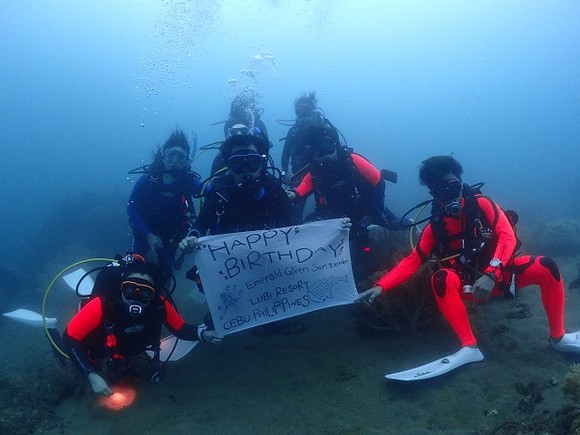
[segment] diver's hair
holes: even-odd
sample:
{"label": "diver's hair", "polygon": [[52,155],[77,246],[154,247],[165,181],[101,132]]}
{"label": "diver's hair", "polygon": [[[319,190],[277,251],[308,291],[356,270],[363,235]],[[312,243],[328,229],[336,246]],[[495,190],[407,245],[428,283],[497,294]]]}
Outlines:
{"label": "diver's hair", "polygon": [[269,143],[264,134],[256,135],[237,135],[229,137],[222,145],[220,148],[222,155],[222,159],[227,162],[232,153],[232,150],[237,147],[241,147],[244,148],[253,145],[255,146],[259,154],[269,156]]}
{"label": "diver's hair", "polygon": [[249,121],[247,111],[251,111],[255,117],[259,116],[259,111],[256,106],[256,99],[259,95],[254,91],[250,89],[245,89],[233,98],[230,108],[229,118],[235,118],[239,120]]}
{"label": "diver's hair", "polygon": [[317,109],[316,91],[308,92],[304,93],[299,97],[295,99],[294,104],[295,113],[298,107],[303,105],[306,106],[310,106],[313,110]]}
{"label": "diver's hair", "polygon": [[154,263],[149,263],[136,260],[126,265],[122,275],[123,281],[129,277],[134,274],[145,274],[151,277],[152,281],[153,287],[156,288],[161,284],[161,272],[158,266]]}
{"label": "diver's hair", "polygon": [[152,162],[149,168],[154,171],[163,171],[164,169],[163,154],[165,150],[172,148],[178,147],[184,150],[189,157],[190,150],[190,146],[187,138],[184,132],[180,129],[176,128],[165,142],[163,146],[158,145],[152,154]]}
{"label": "diver's hair", "polygon": [[163,146],[163,151],[168,150],[166,149],[178,147],[183,149],[189,156],[190,150],[190,145],[186,136],[184,132],[180,128],[176,128],[171,135],[166,141]]}
{"label": "diver's hair", "polygon": [[158,145],[152,154],[152,160],[151,169],[158,170],[162,170],[164,166],[163,159],[163,152],[162,147]]}
{"label": "diver's hair", "polygon": [[451,173],[461,181],[461,176],[463,173],[463,169],[460,163],[451,156],[434,156],[422,162],[419,172],[419,180],[422,185],[425,185],[430,188],[434,187],[439,184],[443,177],[448,174]]}

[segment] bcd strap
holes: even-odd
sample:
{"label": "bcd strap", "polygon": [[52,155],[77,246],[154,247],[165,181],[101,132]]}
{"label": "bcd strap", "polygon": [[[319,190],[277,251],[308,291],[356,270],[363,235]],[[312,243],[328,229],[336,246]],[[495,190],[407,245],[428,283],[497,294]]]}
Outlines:
{"label": "bcd strap", "polygon": [[[460,234],[450,236],[445,229],[445,222],[443,213],[434,203],[431,212],[433,217],[430,222],[435,238],[437,242],[435,250],[435,254],[437,258],[442,258],[459,253],[463,264],[470,263],[488,240],[491,236],[491,230],[497,221],[497,211],[496,211],[493,224],[491,226],[482,214],[478,204],[476,194],[481,194],[479,189],[472,189],[468,184],[463,184],[463,194],[464,204],[462,212],[462,230]],[[451,242],[462,238],[462,246],[460,251],[451,252],[447,249]],[[491,204],[495,207],[494,202],[490,200]]]}

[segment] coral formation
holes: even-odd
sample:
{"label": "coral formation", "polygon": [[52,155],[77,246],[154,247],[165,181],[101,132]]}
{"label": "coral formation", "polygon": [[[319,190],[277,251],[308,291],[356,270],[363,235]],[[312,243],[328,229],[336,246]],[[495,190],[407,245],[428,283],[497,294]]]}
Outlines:
{"label": "coral formation", "polygon": [[567,394],[571,395],[574,400],[577,401],[580,399],[580,364],[576,363],[570,366],[570,370],[565,377],[564,382],[562,386],[562,390]]}
{"label": "coral formation", "polygon": [[571,404],[564,407],[557,412],[557,422],[551,433],[562,434],[569,434],[580,435],[580,406],[573,404]]}
{"label": "coral formation", "polygon": [[0,434],[27,434],[39,432],[45,432],[62,430],[63,422],[55,413],[55,407],[66,398],[76,394],[77,385],[67,383],[60,374],[55,367],[46,366],[40,368],[34,373],[27,376],[12,378],[0,375]]}
{"label": "coral formation", "polygon": [[[359,329],[361,333],[380,333],[389,331],[396,332],[408,330],[419,330],[424,328],[434,319],[440,316],[429,284],[429,278],[433,269],[428,265],[424,265],[411,279],[397,288],[379,297],[371,304],[360,304],[359,311]],[[361,258],[361,254],[353,250],[353,269],[357,283],[357,288],[361,291],[374,286],[378,279],[390,270],[399,261],[409,253],[409,231],[391,231],[375,225],[369,225],[369,243],[370,251],[365,258]]]}
{"label": "coral formation", "polygon": [[526,384],[519,382],[515,382],[515,390],[523,397],[520,401],[517,409],[524,413],[530,414],[533,412],[535,405],[543,400],[542,393],[542,387],[538,381],[532,381]]}
{"label": "coral formation", "polygon": [[[399,332],[409,330],[417,330],[424,329],[435,319],[440,317],[429,283],[429,277],[432,271],[429,265],[424,265],[410,281],[380,296],[371,304],[360,309],[359,321],[363,331],[368,330],[378,332]],[[360,289],[370,288],[386,271],[382,271],[374,274],[365,281],[359,284]]]}

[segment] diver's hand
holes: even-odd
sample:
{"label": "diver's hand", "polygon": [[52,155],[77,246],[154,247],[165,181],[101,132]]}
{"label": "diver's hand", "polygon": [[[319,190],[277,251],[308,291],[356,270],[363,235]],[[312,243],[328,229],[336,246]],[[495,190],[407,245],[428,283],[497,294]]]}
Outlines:
{"label": "diver's hand", "polygon": [[159,250],[163,247],[163,243],[160,237],[153,233],[149,233],[147,236],[147,241],[151,249],[156,256],[157,256],[158,249]]}
{"label": "diver's hand", "polygon": [[297,197],[297,195],[295,191],[291,190],[287,190],[286,193],[288,197],[291,201],[294,201]]}
{"label": "diver's hand", "polygon": [[201,337],[202,341],[207,342],[218,345],[222,343],[223,341],[223,337],[219,336],[216,331],[212,330],[205,330],[201,333]]}
{"label": "diver's hand", "polygon": [[282,184],[287,185],[285,186],[289,185],[291,179],[291,175],[286,171],[282,171]]}
{"label": "diver's hand", "polygon": [[478,278],[475,282],[473,286],[473,295],[476,300],[485,301],[488,299],[492,291],[495,286],[495,280],[487,274],[485,274]]}
{"label": "diver's hand", "polygon": [[340,223],[341,230],[342,229],[349,229],[352,227],[352,223],[350,218],[348,217],[344,217]]}
{"label": "diver's hand", "polygon": [[179,248],[183,253],[187,254],[192,252],[198,247],[200,243],[198,238],[194,236],[188,236],[183,239],[179,244]]}
{"label": "diver's hand", "polygon": [[358,298],[359,302],[361,300],[365,300],[365,299],[369,302],[367,303],[372,303],[378,296],[382,294],[383,290],[381,286],[376,286],[374,287],[369,289],[359,294]]}
{"label": "diver's hand", "polygon": [[108,397],[110,397],[112,393],[111,389],[107,383],[101,376],[94,372],[92,372],[87,375],[87,378],[95,394],[102,395]]}

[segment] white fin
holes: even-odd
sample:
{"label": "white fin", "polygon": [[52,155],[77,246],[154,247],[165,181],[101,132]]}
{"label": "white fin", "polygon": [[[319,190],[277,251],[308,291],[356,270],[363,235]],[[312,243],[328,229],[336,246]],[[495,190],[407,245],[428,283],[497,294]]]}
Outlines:
{"label": "white fin", "polygon": [[[69,287],[73,290],[75,290],[79,280],[87,273],[83,268],[79,268],[63,276],[63,278]],[[88,296],[91,294],[94,284],[93,278],[89,275],[84,278],[79,288],[79,296]]]}
{"label": "white fin", "polygon": [[[42,327],[43,325],[42,315],[33,311],[25,309],[18,309],[8,313],[4,313],[3,316],[7,317],[16,321],[33,326]],[[45,317],[45,320],[47,328],[56,328],[57,320],[56,318],[51,318]]]}
{"label": "white fin", "polygon": [[[161,347],[160,354],[160,361],[165,362],[166,360],[171,361],[176,361],[182,358],[190,352],[200,341],[196,341],[180,340],[176,337],[170,334],[170,336],[163,338],[160,343]],[[147,353],[150,357],[154,357],[154,352],[148,350]],[[171,353],[173,349],[176,342],[175,350]],[[170,354],[171,354],[171,358],[167,359]]]}
{"label": "white fin", "polygon": [[423,380],[439,376],[449,372],[459,367],[469,363],[483,361],[484,357],[479,348],[463,347],[456,353],[415,368],[385,375],[387,379],[403,381],[414,381]]}

